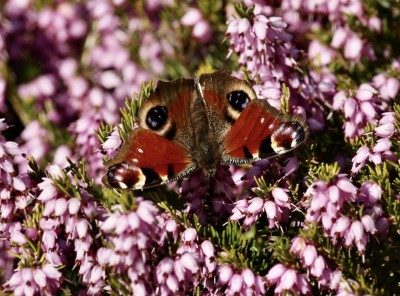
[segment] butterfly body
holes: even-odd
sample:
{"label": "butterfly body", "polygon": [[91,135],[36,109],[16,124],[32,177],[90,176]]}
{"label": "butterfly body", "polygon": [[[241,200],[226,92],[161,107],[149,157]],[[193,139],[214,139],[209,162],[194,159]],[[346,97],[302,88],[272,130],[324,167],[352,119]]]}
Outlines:
{"label": "butterfly body", "polygon": [[141,189],[159,185],[174,180],[182,179],[198,169],[202,170],[206,176],[212,177],[220,164],[230,165],[247,163],[276,154],[282,154],[298,146],[307,137],[307,127],[301,117],[281,114],[264,100],[258,100],[250,84],[232,76],[222,70],[210,74],[204,74],[196,79],[180,79],[170,82],[160,81],[155,91],[142,105],[138,113],[138,128],[133,130],[126,141],[113,159],[106,164],[108,171],[102,181],[108,186],[125,189]]}

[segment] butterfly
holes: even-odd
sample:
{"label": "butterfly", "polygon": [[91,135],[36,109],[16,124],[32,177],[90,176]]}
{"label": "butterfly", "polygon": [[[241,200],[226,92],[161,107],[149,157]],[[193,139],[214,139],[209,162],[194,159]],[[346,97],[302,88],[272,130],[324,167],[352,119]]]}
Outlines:
{"label": "butterfly", "polygon": [[187,177],[194,172],[201,169],[208,178],[214,176],[219,165],[238,165],[252,162],[275,155],[285,153],[297,147],[306,139],[308,132],[307,126],[302,116],[281,114],[265,100],[257,98],[252,86],[247,82],[232,76],[226,70],[220,70],[210,74],[204,74],[194,80],[181,78],[170,82],[159,81],[157,87],[147,100],[143,102],[138,112],[138,128],[133,129],[113,159],[106,163],[107,172],[103,179],[104,184],[111,187],[123,189],[144,189]]}

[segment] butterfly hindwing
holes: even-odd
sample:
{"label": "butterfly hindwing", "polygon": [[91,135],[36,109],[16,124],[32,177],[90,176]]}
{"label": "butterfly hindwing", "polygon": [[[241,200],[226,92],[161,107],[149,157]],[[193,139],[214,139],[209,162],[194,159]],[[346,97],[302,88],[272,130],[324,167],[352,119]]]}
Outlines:
{"label": "butterfly hindwing", "polygon": [[127,189],[140,189],[159,185],[185,176],[191,172],[194,168],[186,149],[174,142],[151,131],[141,128],[137,128],[130,133],[129,137],[122,148],[113,159],[113,160],[107,163],[108,171],[105,182],[112,187]]}

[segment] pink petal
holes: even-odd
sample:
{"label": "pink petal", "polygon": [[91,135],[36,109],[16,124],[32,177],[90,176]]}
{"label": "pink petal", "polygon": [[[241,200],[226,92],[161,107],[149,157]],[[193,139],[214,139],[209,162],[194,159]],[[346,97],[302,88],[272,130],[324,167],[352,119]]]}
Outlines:
{"label": "pink petal", "polygon": [[241,275],[239,274],[234,274],[231,279],[230,282],[229,287],[230,285],[230,290],[235,293],[240,292],[241,288],[242,290],[243,283],[243,279]]}
{"label": "pink petal", "polygon": [[194,8],[190,8],[192,9],[188,9],[188,10],[181,19],[181,24],[185,26],[193,26],[203,18],[201,13],[198,9]]}
{"label": "pink petal", "polygon": [[238,32],[239,34],[243,34],[247,32],[250,28],[250,25],[251,27],[249,20],[247,18],[243,18],[239,20],[238,28]]}
{"label": "pink petal", "polygon": [[370,215],[364,215],[361,220],[361,222],[365,230],[370,233],[373,234],[377,231],[374,220],[372,218]]}
{"label": "pink petal", "polygon": [[304,262],[306,266],[310,266],[315,260],[317,256],[317,252],[315,246],[311,245],[307,245],[303,253]]}
{"label": "pink petal", "polygon": [[184,253],[179,260],[184,267],[192,273],[196,273],[199,267],[195,258],[192,254],[186,253]]}
{"label": "pink petal", "polygon": [[381,153],[387,151],[391,148],[392,144],[390,140],[387,138],[382,138],[384,139],[379,139],[373,149],[373,151],[377,153],[379,152]]}
{"label": "pink petal", "polygon": [[233,271],[231,267],[225,265],[219,268],[218,277],[218,282],[220,285],[224,285],[228,283],[230,280],[233,274]]}
{"label": "pink petal", "polygon": [[337,181],[337,187],[343,191],[348,193],[355,194],[356,194],[357,190],[357,188],[347,179],[342,178]]}
{"label": "pink petal", "polygon": [[206,256],[208,258],[213,258],[215,255],[215,248],[213,244],[210,241],[206,240],[202,242],[201,247],[201,248],[203,252]]}
{"label": "pink petal", "polygon": [[242,271],[242,277],[247,287],[253,287],[255,283],[255,276],[252,270],[248,269],[244,269],[246,270]]}
{"label": "pink petal", "polygon": [[248,212],[252,214],[256,213],[256,214],[262,211],[264,205],[264,201],[262,198],[256,197],[249,201],[249,206],[247,210]]}
{"label": "pink petal", "polygon": [[297,275],[296,271],[292,269],[289,269],[285,271],[281,278],[281,287],[285,290],[287,290],[292,289],[297,280]]}
{"label": "pink petal", "polygon": [[338,28],[334,33],[331,43],[331,45],[332,47],[337,49],[341,47],[344,43],[348,35],[348,33],[346,29],[342,28]]}
{"label": "pink petal", "polygon": [[49,278],[58,280],[61,276],[62,275],[54,266],[50,264],[47,264],[42,267],[43,272],[47,275],[46,276]]}
{"label": "pink petal", "polygon": [[182,240],[187,243],[193,243],[197,238],[197,233],[195,229],[193,228],[187,228],[182,235]]}
{"label": "pink petal", "polygon": [[60,216],[64,214],[66,212],[67,208],[67,202],[65,198],[58,198],[55,203],[55,214],[56,216]]}
{"label": "pink petal", "polygon": [[277,263],[279,264],[274,265],[269,271],[266,277],[267,277],[268,281],[269,281],[273,284],[277,282],[278,279],[280,279],[287,269],[286,268],[283,264]]}

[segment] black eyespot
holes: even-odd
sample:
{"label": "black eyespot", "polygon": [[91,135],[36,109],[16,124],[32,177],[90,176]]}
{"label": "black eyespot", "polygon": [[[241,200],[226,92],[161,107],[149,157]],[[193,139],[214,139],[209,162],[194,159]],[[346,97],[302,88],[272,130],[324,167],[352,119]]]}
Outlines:
{"label": "black eyespot", "polygon": [[228,94],[227,97],[229,103],[232,108],[240,112],[244,110],[244,109],[248,104],[250,102],[250,98],[249,97],[245,92],[240,90],[241,91],[234,91]]}
{"label": "black eyespot", "polygon": [[159,129],[164,125],[168,118],[168,111],[166,107],[162,106],[157,106],[152,108],[151,108],[147,114],[146,122],[150,129],[154,130],[158,130]]}

